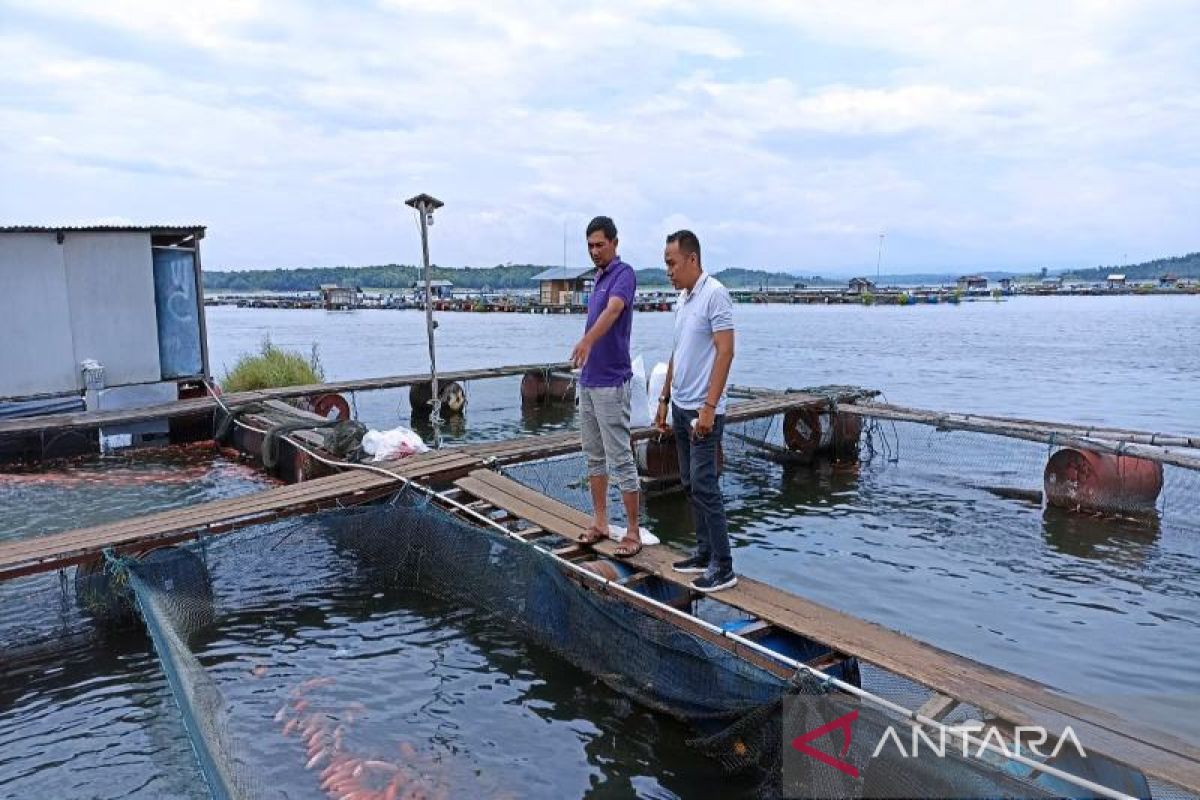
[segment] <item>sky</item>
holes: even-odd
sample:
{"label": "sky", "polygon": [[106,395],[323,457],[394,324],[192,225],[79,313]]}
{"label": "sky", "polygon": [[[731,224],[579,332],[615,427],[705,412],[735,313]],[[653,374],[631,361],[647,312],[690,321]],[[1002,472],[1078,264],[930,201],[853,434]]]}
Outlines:
{"label": "sky", "polygon": [[0,1],[0,224],[199,223],[209,226],[203,249],[207,270],[417,262],[421,255],[417,224],[404,199],[424,191],[445,201],[430,232],[433,261],[450,266],[563,262],[585,264],[584,228],[594,214],[612,215],[620,230],[621,256],[638,267],[661,266],[663,237],[684,226],[700,235],[708,269],[735,266],[839,276],[876,269],[881,232],[883,272],[1115,265],[1200,250],[1200,2],[1183,1],[1053,0],[865,2],[861,0],[610,0],[601,4],[531,0],[389,0],[331,3],[271,0]]}

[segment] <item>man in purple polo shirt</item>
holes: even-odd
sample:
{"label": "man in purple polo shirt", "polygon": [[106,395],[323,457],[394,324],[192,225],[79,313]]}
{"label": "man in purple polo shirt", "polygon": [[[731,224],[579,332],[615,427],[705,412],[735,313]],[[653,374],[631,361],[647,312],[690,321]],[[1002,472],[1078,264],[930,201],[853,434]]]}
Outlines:
{"label": "man in purple polo shirt", "polygon": [[630,338],[636,281],[634,270],[617,256],[617,230],[611,218],[600,216],[592,220],[587,227],[587,248],[597,271],[589,302],[585,333],[572,351],[571,360],[581,371],[579,382],[579,403],[583,449],[586,454],[590,489],[594,510],[594,522],[581,541],[587,545],[601,541],[608,536],[607,490],[610,473],[622,495],[627,518],[627,532],[615,554],[621,557],[633,556],[641,550],[639,519],[639,483],[630,440],[631,381]]}

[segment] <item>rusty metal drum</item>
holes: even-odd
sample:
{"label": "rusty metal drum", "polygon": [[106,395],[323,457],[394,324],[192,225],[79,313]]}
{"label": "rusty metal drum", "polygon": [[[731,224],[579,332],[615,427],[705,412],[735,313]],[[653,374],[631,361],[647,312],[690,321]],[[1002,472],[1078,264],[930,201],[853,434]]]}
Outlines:
{"label": "rusty metal drum", "polygon": [[1154,510],[1163,485],[1163,469],[1160,463],[1142,458],[1071,448],[1057,450],[1048,460],[1044,473],[1044,489],[1048,504],[1058,507],[1108,513],[1134,513],[1143,514]]}
{"label": "rusty metal drum", "polygon": [[838,460],[857,460],[862,424],[861,417],[855,414],[841,413],[831,414],[829,410],[805,407],[786,412],[783,419],[783,437],[788,448],[799,455],[811,459],[820,454],[827,454]]}

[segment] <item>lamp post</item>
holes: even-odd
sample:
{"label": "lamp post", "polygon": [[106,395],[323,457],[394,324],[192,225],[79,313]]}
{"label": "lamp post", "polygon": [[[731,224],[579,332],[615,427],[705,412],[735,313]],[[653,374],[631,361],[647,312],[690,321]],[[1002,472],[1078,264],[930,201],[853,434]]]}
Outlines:
{"label": "lamp post", "polygon": [[422,247],[427,333],[430,360],[431,390],[431,421],[434,425],[435,437],[435,445],[441,446],[438,428],[440,421],[440,400],[436,364],[434,336],[435,323],[432,312],[432,297],[428,235],[428,226],[433,223],[433,212],[445,204],[427,194],[422,193],[405,201],[407,205],[415,209],[419,214]]}
{"label": "lamp post", "polygon": [[885,236],[884,232],[880,232],[877,259],[877,279],[876,283],[878,287],[881,276],[880,273],[881,265],[882,249]]}

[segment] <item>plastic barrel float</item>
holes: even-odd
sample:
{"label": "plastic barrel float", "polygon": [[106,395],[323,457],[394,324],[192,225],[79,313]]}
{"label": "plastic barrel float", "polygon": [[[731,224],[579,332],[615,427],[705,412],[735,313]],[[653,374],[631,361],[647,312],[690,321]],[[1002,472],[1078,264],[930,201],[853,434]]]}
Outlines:
{"label": "plastic barrel float", "polygon": [[548,403],[574,403],[576,397],[575,380],[571,374],[549,372],[541,370],[530,370],[523,375],[521,385],[522,405],[540,405]]}
{"label": "plastic barrel float", "polygon": [[1049,459],[1044,472],[1044,489],[1048,504],[1058,507],[1108,513],[1152,513],[1163,484],[1163,469],[1160,463],[1146,459],[1073,448],[1064,448],[1054,453]]}
{"label": "plastic barrel float", "polygon": [[677,449],[674,440],[668,439],[649,439],[637,442],[635,446],[635,458],[639,474],[645,477],[657,480],[679,480],[679,465]]}
{"label": "plastic barrel float", "polygon": [[[439,390],[440,410],[443,415],[457,416],[464,412],[467,401],[465,390],[456,380],[439,384]],[[413,413],[427,415],[431,413],[432,388],[431,383],[423,382],[414,384],[410,388],[410,403]]]}
{"label": "plastic barrel float", "polygon": [[[635,460],[639,475],[656,481],[669,482],[678,482],[680,473],[677,447],[672,437],[660,440],[650,439],[637,442],[634,448]],[[719,475],[723,473],[724,454],[722,441],[717,448],[717,469]]]}
{"label": "plastic barrel float", "polygon": [[783,437],[788,448],[806,460],[811,460],[820,454],[829,454],[836,460],[857,461],[862,424],[861,417],[855,414],[831,412],[829,408],[804,407],[786,411],[783,420]]}

